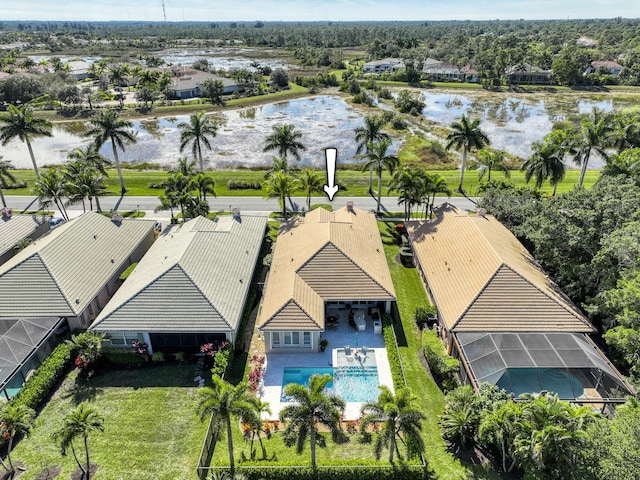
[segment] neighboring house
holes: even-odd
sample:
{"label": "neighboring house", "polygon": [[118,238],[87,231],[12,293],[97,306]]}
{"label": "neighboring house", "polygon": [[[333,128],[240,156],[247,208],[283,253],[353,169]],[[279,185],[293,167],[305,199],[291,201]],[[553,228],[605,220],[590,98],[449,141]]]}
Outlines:
{"label": "neighboring house", "polygon": [[585,71],[583,75],[594,73],[601,69],[607,70],[609,74],[617,77],[620,73],[623,68],[623,66],[614,61],[594,61],[589,64]]}
{"label": "neighboring house", "polygon": [[393,72],[405,69],[405,65],[402,59],[395,58],[387,58],[385,59],[368,62],[363,65],[363,72],[366,73],[378,74],[385,73],[393,73]]}
{"label": "neighboring house", "polygon": [[423,72],[433,81],[464,81],[466,76],[459,67],[449,63],[441,62],[438,64],[423,67]]}
{"label": "neighboring house", "polygon": [[197,351],[203,344],[224,340],[235,342],[267,223],[267,217],[243,216],[219,216],[213,221],[200,216],[179,226],[173,226],[162,234],[133,271],[90,328],[94,330],[108,333],[112,347],[130,346],[136,340],[147,342],[151,351]]}
{"label": "neighboring house", "polygon": [[553,83],[553,79],[552,70],[546,70],[534,65],[525,63],[523,64],[513,66],[507,69],[506,73],[507,81],[513,84],[549,84]]}
{"label": "neighboring house", "polygon": [[563,399],[580,403],[592,403],[602,409],[604,404],[623,403],[627,395],[634,393],[633,389],[588,336],[597,331],[558,287],[548,277],[511,232],[491,215],[470,215],[448,204],[443,204],[436,212],[435,220],[408,223],[408,232],[420,274],[424,280],[428,293],[438,310],[439,329],[449,352],[463,362],[461,377],[476,389],[481,382],[488,382],[516,395],[544,390],[556,392]]}
{"label": "neighboring house", "polygon": [[115,221],[95,212],[88,212],[59,226],[18,253],[0,267],[0,394],[9,397],[15,395],[31,370],[37,367],[59,341],[60,334],[71,329],[87,327],[120,285],[119,275],[131,264],[139,260],[154,241],[154,220],[133,220]]}
{"label": "neighboring house", "polygon": [[327,309],[341,310],[377,308],[379,312],[389,312],[396,297],[374,214],[355,208],[351,203],[335,212],[329,212],[320,208],[311,211],[304,217],[298,217],[283,225],[278,236],[265,291],[257,320],[258,330],[264,334],[266,352],[287,350],[305,352],[317,352],[320,332],[324,332]]}
{"label": "neighboring house", "polygon": [[597,42],[595,40],[588,37],[581,36],[580,38],[576,40],[576,44],[581,47],[588,48],[594,48],[597,46]]}
{"label": "neighboring house", "polygon": [[83,61],[70,61],[66,63],[68,70],[69,75],[73,76],[77,81],[83,80],[90,77],[89,71],[90,69],[90,63]]}
{"label": "neighboring house", "polygon": [[222,82],[224,86],[223,94],[230,94],[242,89],[233,79],[186,67],[176,67],[172,69],[173,77],[171,83],[168,88],[173,96],[177,98],[184,99],[198,97],[202,96],[200,88],[202,84],[205,80],[217,80]]}
{"label": "neighboring house", "polygon": [[49,232],[49,226],[48,222],[51,217],[46,215],[24,215],[11,213],[11,209],[3,208],[1,212],[0,225],[0,265],[7,261],[17,253],[16,247],[24,240],[26,242],[32,241]]}
{"label": "neighboring house", "polygon": [[437,66],[443,63],[442,61],[438,60],[429,57],[424,60],[423,65],[423,72],[427,73],[426,72],[427,69]]}

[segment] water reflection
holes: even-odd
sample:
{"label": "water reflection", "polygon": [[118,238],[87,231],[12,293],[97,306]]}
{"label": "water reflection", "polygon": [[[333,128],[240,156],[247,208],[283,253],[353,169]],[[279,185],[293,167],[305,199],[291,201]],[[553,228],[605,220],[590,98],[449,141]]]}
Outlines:
{"label": "water reflection", "polygon": [[[242,166],[265,166],[270,164],[272,155],[262,151],[266,137],[272,132],[272,125],[292,122],[303,134],[302,142],[308,147],[300,163],[304,165],[324,166],[324,148],[338,148],[338,162],[354,162],[355,148],[353,129],[363,125],[363,112],[352,107],[339,96],[323,95],[225,112],[226,125],[219,128],[218,135],[213,141],[213,151],[203,151],[207,168],[232,168]],[[532,142],[541,140],[551,129],[554,122],[590,112],[594,106],[607,111],[624,108],[625,104],[610,100],[579,98],[575,96],[557,96],[540,98],[536,96],[508,94],[442,93],[423,92],[426,106],[422,114],[443,126],[459,120],[462,114],[481,119],[481,127],[489,137],[494,147],[525,158],[530,155]],[[188,121],[188,116],[171,116],[133,121],[138,143],[126,146],[126,152],[120,154],[120,160],[133,164],[147,162],[173,167],[182,155],[179,151],[180,138],[179,123]],[[92,140],[82,137],[87,124],[75,121],[55,124],[52,138],[36,138],[32,144],[38,165],[51,165],[64,163],[70,150],[89,144]],[[1,155],[19,168],[32,168],[26,146],[17,139],[2,148]],[[100,152],[112,160],[111,143],[106,143]],[[592,168],[601,167],[594,161]]]}

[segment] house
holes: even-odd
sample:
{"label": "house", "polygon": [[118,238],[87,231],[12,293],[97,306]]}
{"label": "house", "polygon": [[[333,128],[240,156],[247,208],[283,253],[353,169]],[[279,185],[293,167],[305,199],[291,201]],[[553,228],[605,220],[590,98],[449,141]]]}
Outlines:
{"label": "house", "polygon": [[234,216],[219,216],[213,221],[203,217],[193,219],[181,225],[175,225],[161,235],[93,323],[91,330],[109,333],[110,346],[119,347],[126,346],[137,340],[146,342],[151,350],[195,351],[204,344],[225,340],[235,342],[265,231],[267,217],[242,216],[238,213]]}
{"label": "house", "polygon": [[37,367],[59,341],[62,334],[70,329],[86,328],[120,285],[119,275],[131,264],[139,260],[154,241],[154,220],[113,220],[95,212],[87,212],[79,217],[61,225],[31,244],[0,266],[0,394],[8,398],[16,394],[31,370]]}
{"label": "house", "polygon": [[366,75],[366,73],[378,74],[385,73],[393,73],[393,72],[405,69],[405,65],[402,59],[394,58],[385,58],[385,59],[368,62],[363,65],[363,71]]}
{"label": "house", "polygon": [[171,83],[168,88],[173,97],[184,99],[198,97],[202,96],[201,87],[202,83],[206,80],[220,81],[224,84],[223,94],[229,94],[241,90],[241,87],[233,80],[229,78],[182,66],[178,66],[171,69],[173,76]]}
{"label": "house", "polygon": [[623,66],[614,61],[594,61],[589,64],[585,71],[584,75],[595,73],[599,71],[607,71],[609,75],[617,77],[619,76]]}
{"label": "house", "polygon": [[423,67],[423,72],[433,81],[464,81],[466,76],[460,68],[452,64],[444,62],[439,62],[441,63]]}
{"label": "house", "polygon": [[505,72],[508,82],[512,84],[549,84],[553,83],[553,75],[552,70],[543,69],[537,66],[526,63],[516,65],[509,68]]}
{"label": "house", "polygon": [[429,57],[424,60],[423,65],[423,72],[427,73],[426,72],[426,69],[437,66],[443,63],[442,61],[438,60]]}
{"label": "house", "polygon": [[380,313],[389,312],[396,297],[374,214],[358,209],[349,202],[346,206],[332,213],[322,209],[311,210],[305,217],[294,218],[282,226],[278,236],[266,287],[257,321],[258,329],[264,336],[266,351],[317,352],[320,333],[325,331],[328,311],[377,309]]}
{"label": "house", "polygon": [[48,222],[51,217],[46,215],[30,215],[14,214],[9,207],[1,209],[0,228],[0,265],[12,257],[17,252],[15,247],[22,241],[32,241],[49,232],[49,226]]}
{"label": "house", "polygon": [[70,61],[66,63],[68,70],[69,75],[73,76],[78,81],[91,77],[89,72],[90,68],[90,64],[85,61],[77,60],[75,61]]}
{"label": "house", "polygon": [[576,40],[576,44],[580,47],[587,48],[595,48],[597,45],[597,41],[591,38],[583,36],[581,36]]}
{"label": "house", "polygon": [[548,277],[512,233],[492,216],[482,213],[470,215],[446,203],[437,209],[435,220],[408,223],[408,231],[418,268],[428,293],[438,310],[439,329],[449,352],[460,359],[463,365],[461,377],[476,389],[481,382],[488,382],[515,394],[547,390],[555,392],[565,400],[599,405],[623,402],[633,390],[588,335],[597,331],[558,287]]}

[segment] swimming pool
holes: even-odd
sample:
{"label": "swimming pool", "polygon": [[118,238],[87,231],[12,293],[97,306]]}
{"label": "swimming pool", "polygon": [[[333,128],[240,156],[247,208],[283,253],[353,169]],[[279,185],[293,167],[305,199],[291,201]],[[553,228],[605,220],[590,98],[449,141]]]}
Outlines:
{"label": "swimming pool", "polygon": [[354,366],[326,367],[319,367],[315,368],[305,367],[299,368],[285,367],[283,374],[281,401],[286,402],[291,401],[284,394],[284,388],[287,384],[294,383],[308,386],[309,378],[314,374],[328,374],[333,377],[333,381],[328,384],[326,389],[327,393],[333,394],[339,396],[346,402],[368,402],[377,400],[378,396],[380,392],[378,388],[379,384],[377,366],[364,366],[352,365]]}

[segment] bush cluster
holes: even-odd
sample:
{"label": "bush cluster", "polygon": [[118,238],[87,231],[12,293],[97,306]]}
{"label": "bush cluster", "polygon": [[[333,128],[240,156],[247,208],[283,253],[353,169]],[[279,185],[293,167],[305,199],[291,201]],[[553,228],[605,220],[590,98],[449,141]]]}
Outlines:
{"label": "bush cluster", "polygon": [[59,344],[35,371],[19,392],[10,402],[14,405],[22,404],[30,408],[35,410],[43,403],[57,383],[67,371],[72,364],[72,360],[75,355],[74,347],[65,342]]}
{"label": "bush cluster", "polygon": [[231,367],[232,362],[233,358],[234,349],[232,344],[228,343],[219,349],[215,354],[213,361],[213,365],[211,369],[212,374],[220,376],[222,378],[227,378],[228,371]]}
{"label": "bush cluster", "polygon": [[393,329],[391,316],[387,313],[382,315],[383,330],[383,334],[389,362],[394,384],[396,390],[405,386],[397,345],[396,338]]}
{"label": "bush cluster", "polygon": [[263,187],[260,183],[256,183],[241,181],[237,181],[229,180],[227,185],[229,190],[235,190],[248,189],[259,190]]}
{"label": "bush cluster", "polygon": [[426,359],[432,372],[442,383],[444,388],[448,390],[457,386],[455,375],[460,369],[460,361],[457,359],[447,354],[444,345],[435,330],[428,330],[424,329],[422,333],[422,340],[423,352]]}

